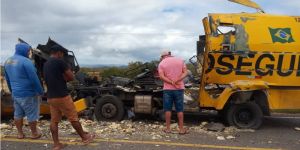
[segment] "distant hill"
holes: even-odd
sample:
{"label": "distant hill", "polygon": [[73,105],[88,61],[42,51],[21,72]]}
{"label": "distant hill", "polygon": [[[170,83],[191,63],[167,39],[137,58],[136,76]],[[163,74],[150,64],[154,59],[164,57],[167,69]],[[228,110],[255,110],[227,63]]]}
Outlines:
{"label": "distant hill", "polygon": [[128,65],[114,64],[80,64],[79,63],[80,67],[91,68],[102,68],[117,67],[124,68],[128,67]]}

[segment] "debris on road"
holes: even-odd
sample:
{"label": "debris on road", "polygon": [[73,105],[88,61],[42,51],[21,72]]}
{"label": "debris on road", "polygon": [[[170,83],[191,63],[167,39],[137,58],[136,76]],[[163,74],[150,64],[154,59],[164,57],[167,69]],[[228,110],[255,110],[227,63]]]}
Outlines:
{"label": "debris on road", "polygon": [[47,148],[48,146],[48,144],[44,144],[43,146]]}
{"label": "debris on road", "polygon": [[5,123],[1,123],[3,124],[0,124],[0,129],[7,129],[11,128],[11,126]]}
{"label": "debris on road", "polygon": [[268,141],[268,144],[272,144],[272,141]]}
{"label": "debris on road", "polygon": [[225,133],[229,133],[244,132],[255,132],[255,130],[253,129],[239,129],[235,127],[231,126],[230,127],[226,127],[223,132]]}
{"label": "debris on road", "polygon": [[[165,127],[164,122],[160,122],[152,120],[135,121],[131,120],[124,120],[120,122],[109,122],[101,121],[101,122],[90,120],[84,119],[80,119],[84,132],[94,132],[98,138],[109,139],[114,138],[125,139],[123,140],[135,139],[142,136],[145,139],[153,140],[174,141],[178,139],[183,136],[178,136],[178,123],[172,123],[171,126],[172,134],[167,134],[162,131]],[[191,134],[200,134],[206,136],[210,136],[215,137],[219,140],[228,140],[235,139],[237,132],[255,132],[255,130],[247,129],[238,129],[234,127],[225,127],[223,124],[214,122],[201,122],[200,125],[190,124],[185,124]],[[69,121],[64,120],[59,123],[59,132],[60,136],[75,136],[76,132],[73,128]],[[0,125],[2,136],[9,135],[17,135],[17,130],[12,120],[10,123],[3,123]],[[51,138],[51,133],[49,128],[50,122],[49,120],[39,120],[39,128],[43,134],[43,138]],[[23,129],[25,134],[30,135],[30,130],[29,126],[24,126]]]}
{"label": "debris on road", "polygon": [[222,124],[220,123],[216,123],[213,122],[209,123],[203,126],[206,128],[208,129],[206,130],[213,131],[220,132],[224,130],[225,128],[226,127]]}
{"label": "debris on road", "polygon": [[300,127],[296,127],[294,128],[296,131],[300,131]]}
{"label": "debris on road", "polygon": [[225,137],[222,136],[218,136],[217,139],[220,140],[225,140]]}
{"label": "debris on road", "polygon": [[235,139],[235,137],[230,135],[225,138],[227,139]]}

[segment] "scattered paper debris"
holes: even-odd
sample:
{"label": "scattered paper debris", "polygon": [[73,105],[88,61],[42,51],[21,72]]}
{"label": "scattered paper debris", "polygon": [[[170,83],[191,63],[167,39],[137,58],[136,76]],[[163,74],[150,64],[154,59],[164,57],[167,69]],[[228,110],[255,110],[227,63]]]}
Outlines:
{"label": "scattered paper debris", "polygon": [[227,139],[235,139],[235,137],[230,135],[225,138]]}
{"label": "scattered paper debris", "polygon": [[225,137],[223,136],[217,136],[217,139],[220,140],[225,140]]}
{"label": "scattered paper debris", "polygon": [[[91,132],[95,133],[98,138],[108,139],[113,138],[117,138],[126,140],[133,139],[138,136],[143,136],[144,139],[153,140],[171,141],[175,141],[181,137],[177,134],[178,128],[177,122],[173,122],[171,125],[172,132],[173,134],[166,134],[162,131],[165,127],[164,122],[161,122],[149,120],[138,121],[128,120],[124,120],[120,122],[95,121],[81,118],[80,121],[85,132]],[[198,133],[216,137],[218,140],[235,139],[236,132],[255,132],[255,130],[249,129],[238,129],[235,127],[224,127],[221,123],[207,122],[204,121],[197,125],[188,125],[189,131],[191,133]],[[13,120],[8,123],[4,123],[0,124],[1,132],[1,137],[8,135],[12,135],[17,134],[17,130],[15,126]],[[70,122],[66,120],[62,120],[59,124],[59,131],[61,135],[77,134],[73,128]],[[49,128],[50,120],[40,120],[38,124],[39,130],[43,133],[43,137],[47,138],[51,138],[51,133]],[[30,134],[30,129],[27,125],[24,129],[25,134]],[[298,126],[294,129],[297,130]]]}
{"label": "scattered paper debris", "polygon": [[7,124],[3,123],[1,124],[0,125],[0,129],[6,129],[11,128],[11,126]]}
{"label": "scattered paper debris", "polygon": [[268,141],[268,144],[272,144],[272,141]]}

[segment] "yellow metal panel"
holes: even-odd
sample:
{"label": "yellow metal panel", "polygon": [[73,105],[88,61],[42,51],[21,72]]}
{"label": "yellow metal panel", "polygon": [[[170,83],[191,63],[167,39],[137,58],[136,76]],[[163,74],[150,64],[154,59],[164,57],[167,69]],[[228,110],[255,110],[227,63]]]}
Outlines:
{"label": "yellow metal panel", "polygon": [[300,111],[300,88],[296,89],[286,88],[280,88],[282,89],[277,88],[273,89],[272,88],[269,90],[270,100],[269,98],[270,109],[272,110],[281,109],[299,109]]}
{"label": "yellow metal panel", "polygon": [[252,1],[248,0],[229,0],[229,1],[244,5],[245,6],[247,6],[253,8],[258,9],[262,11],[263,11],[261,7],[256,3]]}
{"label": "yellow metal panel", "polygon": [[241,80],[237,80],[231,83],[230,82],[230,87],[225,88],[222,92],[217,98],[213,98],[212,96],[208,94],[208,91],[200,91],[200,100],[201,98],[200,105],[202,107],[211,107],[216,109],[217,110],[222,110],[224,106],[228,100],[231,95],[236,92],[244,91],[263,90],[268,88],[268,85],[263,81],[255,81]]}
{"label": "yellow metal panel", "polygon": [[[300,68],[300,53],[260,53],[252,54],[251,57],[246,57],[242,55],[238,54],[234,54],[226,53],[228,54],[220,53],[213,53],[213,52],[209,54],[208,62],[207,63],[211,66],[206,69],[206,78],[204,78],[206,83],[210,83],[227,84],[236,80],[262,80],[266,82],[270,85],[285,86],[300,86],[300,72],[298,71]],[[226,67],[222,62],[223,63],[227,63]],[[240,64],[243,63],[248,63],[246,64]],[[231,67],[227,66],[230,65]]]}
{"label": "yellow metal panel", "polygon": [[[235,84],[243,90],[263,90],[268,88],[269,93],[268,98],[270,109],[278,110],[281,109],[291,110],[300,109],[300,103],[297,99],[300,95],[300,16],[289,16],[273,15],[257,13],[239,13],[237,14],[209,14],[209,22],[206,20],[203,21],[205,25],[210,27],[212,33],[206,31],[206,48],[204,56],[204,65],[203,63],[204,72],[202,76],[199,99],[201,107],[211,107],[217,109],[222,109],[224,105],[232,93],[234,93],[234,89],[226,88],[217,98],[209,94],[209,91],[205,90],[205,86],[209,84],[223,84],[238,83],[237,80],[244,80],[252,84]],[[231,27],[235,27],[236,31],[227,33],[226,36],[215,31],[219,25]],[[231,49],[225,51],[222,47],[230,44]]]}
{"label": "yellow metal panel", "polygon": [[77,112],[83,111],[83,110],[87,109],[86,101],[83,97],[82,99],[80,99],[74,102],[74,104],[76,108]]}
{"label": "yellow metal panel", "polygon": [[[244,25],[247,32],[249,36],[249,40],[248,42],[251,50],[263,51],[278,52],[300,52],[300,22],[297,22],[296,19],[298,17],[278,16],[273,16],[263,15],[263,14],[256,17],[255,16],[255,20],[247,21]],[[295,42],[287,43],[289,42],[283,43],[277,42],[273,43],[271,35],[269,28],[290,28],[291,30],[291,35]]]}
{"label": "yellow metal panel", "polygon": [[[287,16],[273,15],[256,13],[250,14],[252,13],[239,13],[235,14],[209,14],[212,23],[232,23],[231,27],[235,25],[240,25],[244,27],[247,35],[249,39],[247,42],[250,48],[250,50],[257,51],[283,52],[300,52],[300,16]],[[273,43],[269,29],[270,28],[291,28],[291,35],[295,42],[286,43],[282,43],[278,42]],[[221,50],[220,46],[223,41],[223,35],[216,36],[218,37],[210,36],[210,40],[212,45],[210,50]],[[231,41],[234,42],[235,40]]]}

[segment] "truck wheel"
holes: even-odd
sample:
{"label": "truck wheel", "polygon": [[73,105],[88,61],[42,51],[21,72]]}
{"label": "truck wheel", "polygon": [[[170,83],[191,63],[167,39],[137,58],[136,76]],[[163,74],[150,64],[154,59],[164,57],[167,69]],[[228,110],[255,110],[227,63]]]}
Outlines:
{"label": "truck wheel", "polygon": [[95,115],[97,120],[100,121],[119,121],[123,119],[124,115],[124,107],[123,102],[116,97],[117,96],[108,95],[106,96],[101,97],[103,98],[98,99],[96,104],[95,111]]}
{"label": "truck wheel", "polygon": [[220,120],[226,125],[228,125],[227,116],[226,118],[227,113],[227,109],[222,109],[224,110],[219,110],[218,112],[218,116],[217,116],[219,120]]}
{"label": "truck wheel", "polygon": [[240,104],[234,104],[229,107],[227,111],[226,117],[227,121],[230,126],[235,126],[239,128],[249,128],[256,129],[260,127],[262,123],[263,115],[262,111],[259,106],[255,103],[251,102],[246,102],[248,103]]}
{"label": "truck wheel", "polygon": [[157,116],[160,122],[161,121],[165,121],[165,114],[164,110],[158,110],[157,112]]}

